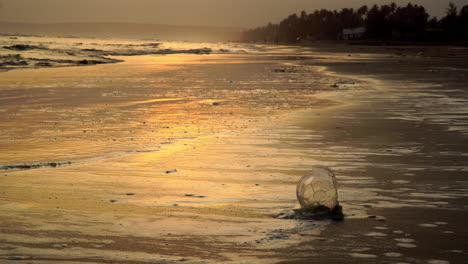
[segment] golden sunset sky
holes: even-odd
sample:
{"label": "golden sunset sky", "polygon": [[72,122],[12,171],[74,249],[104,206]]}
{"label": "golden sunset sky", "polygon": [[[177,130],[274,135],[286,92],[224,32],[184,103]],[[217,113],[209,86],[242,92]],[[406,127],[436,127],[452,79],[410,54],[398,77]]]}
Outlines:
{"label": "golden sunset sky", "polygon": [[[1,5],[0,12],[0,21],[15,22],[49,23],[72,22],[118,22],[159,24],[209,26],[250,27],[263,25],[269,22],[277,22],[284,18],[288,15],[302,10],[311,11],[322,8],[331,9],[340,9],[346,7],[358,7],[364,4],[370,5],[375,4],[388,4],[392,0],[0,0]],[[432,16],[442,17],[450,0],[413,0],[412,3],[424,5]],[[459,7],[468,4],[468,0],[453,0]],[[406,5],[408,1],[393,0],[400,5]]]}

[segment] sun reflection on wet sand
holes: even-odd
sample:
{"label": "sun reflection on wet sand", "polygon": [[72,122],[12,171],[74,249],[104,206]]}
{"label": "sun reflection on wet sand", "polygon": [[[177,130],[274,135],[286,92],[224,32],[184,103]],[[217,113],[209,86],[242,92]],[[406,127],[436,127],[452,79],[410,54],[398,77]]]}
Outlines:
{"label": "sun reflection on wet sand", "polygon": [[[361,258],[378,256],[374,254],[349,252],[349,239],[361,236],[353,228],[345,229],[342,236],[319,237],[329,222],[275,218],[297,205],[295,194],[296,182],[314,165],[330,166],[337,172],[340,202],[344,206],[347,222],[332,228],[342,228],[360,221],[374,221],[379,231],[365,229],[363,233],[367,242],[388,237],[380,242],[393,251],[389,256],[397,256],[399,247],[392,238],[405,232],[388,227],[385,217],[367,214],[368,207],[391,208],[431,209],[441,205],[457,208],[451,201],[463,197],[464,191],[447,184],[446,189],[426,191],[431,185],[420,184],[411,178],[427,172],[450,170],[455,175],[467,169],[458,163],[463,149],[457,149],[449,140],[440,145],[451,147],[436,157],[410,128],[421,129],[406,118],[414,116],[413,102],[427,102],[434,120],[446,118],[444,107],[433,107],[429,102],[439,102],[429,93],[420,93],[424,87],[407,85],[404,94],[397,87],[370,78],[333,75],[322,67],[308,64],[303,56],[324,56],[298,48],[265,46],[267,54],[157,55],[126,57],[124,63],[83,67],[16,70],[2,73],[0,103],[0,159],[5,170],[0,182],[1,188],[2,233],[7,249],[0,249],[0,254],[33,256],[37,259],[75,260],[93,262],[113,261],[125,263],[128,258],[143,263],[173,261],[188,258],[191,263],[216,263],[242,260],[248,263],[269,263],[284,260],[292,248],[308,251],[334,240],[343,242],[345,250],[334,253]],[[339,53],[322,58],[326,63],[359,60]],[[444,226],[426,220],[420,228]],[[424,122],[425,135],[437,130]],[[396,128],[402,134],[386,133]],[[379,113],[368,109],[385,109]],[[454,140],[462,136],[450,134]],[[373,58],[363,55],[363,61]],[[403,98],[405,103],[393,103]],[[29,165],[30,170],[18,165]]]}
{"label": "sun reflection on wet sand", "polygon": [[[273,70],[281,65],[277,58],[249,55],[185,55],[125,57],[125,62],[118,64],[46,69],[28,69],[5,72],[0,84],[5,90],[1,110],[8,114],[2,116],[0,144],[5,151],[0,154],[2,163],[12,167],[2,185],[5,191],[5,199],[22,206],[12,206],[7,202],[4,209],[14,215],[27,208],[29,212],[12,222],[29,224],[35,230],[78,232],[96,243],[101,242],[91,236],[107,236],[166,237],[170,240],[189,235],[207,243],[215,239],[229,246],[248,251],[249,245],[261,245],[263,241],[274,241],[275,230],[300,229],[315,235],[325,223],[311,224],[317,228],[306,230],[310,224],[272,218],[278,210],[294,204],[294,179],[286,179],[283,169],[273,170],[266,175],[262,168],[273,162],[286,162],[284,156],[272,160],[274,149],[266,148],[259,164],[252,163],[257,156],[258,147],[251,143],[246,135],[269,123],[282,118],[278,113],[283,109],[313,104],[319,107],[336,104],[332,101],[313,98],[314,88],[305,83],[291,85],[290,76],[276,75]],[[24,170],[14,165],[30,164],[37,169]],[[256,143],[267,142],[272,139],[261,136],[255,139]],[[310,91],[311,95],[303,95],[304,89]],[[69,222],[79,224],[66,227]]]}

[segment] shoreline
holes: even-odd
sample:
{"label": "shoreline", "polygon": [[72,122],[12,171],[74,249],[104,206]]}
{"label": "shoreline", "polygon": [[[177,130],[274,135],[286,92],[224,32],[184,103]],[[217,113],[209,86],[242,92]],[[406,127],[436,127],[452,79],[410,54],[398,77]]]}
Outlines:
{"label": "shoreline", "polygon": [[[427,196],[424,169],[405,172],[405,161],[417,153],[425,153],[417,143],[415,152],[405,150],[404,146],[392,145],[402,139],[388,132],[397,127],[417,141],[420,131],[431,131],[442,140],[446,132],[423,120],[412,130],[406,129],[413,122],[396,115],[410,105],[405,103],[399,110],[387,102],[398,102],[400,92],[391,86],[385,94],[378,90],[352,91],[353,86],[341,88],[352,90],[337,94],[359,104],[340,104],[329,102],[337,96],[329,86],[348,78],[353,69],[353,64],[370,58],[363,56],[353,62],[347,55],[319,54],[321,61],[314,61],[312,68],[329,67],[319,79],[321,87],[330,91],[321,98],[314,93],[309,96],[317,103],[315,110],[290,109],[281,117],[248,117],[243,124],[237,124],[221,136],[214,133],[207,139],[203,137],[178,141],[154,153],[138,153],[74,167],[48,168],[10,174],[8,193],[15,190],[19,195],[26,186],[18,186],[18,179],[28,177],[32,186],[38,186],[47,192],[31,189],[27,197],[9,196],[1,199],[15,204],[3,203],[3,212],[19,210],[15,215],[36,228],[22,227],[7,217],[3,217],[10,233],[6,244],[13,248],[2,256],[29,258],[39,263],[58,260],[71,261],[62,254],[79,252],[81,261],[100,262],[93,256],[100,255],[106,261],[133,263],[169,263],[185,261],[191,263],[252,261],[256,263],[308,263],[311,257],[318,257],[322,263],[335,263],[344,257],[351,263],[373,263],[377,260],[421,263],[433,259],[456,261],[465,256],[466,250],[448,242],[449,250],[462,250],[454,257],[442,252],[432,255],[425,255],[434,245],[424,243],[423,237],[429,235],[422,226],[413,233],[413,223],[443,226],[442,221],[458,232],[463,220],[456,211],[447,219],[438,216],[437,204],[425,209],[423,205],[435,202],[465,201],[462,190],[452,197],[445,197],[436,191],[428,193],[436,197]],[[273,219],[271,215],[295,205],[295,183],[312,164],[328,165],[335,170],[340,186],[340,200],[345,206],[346,220],[341,223],[315,222]],[[406,224],[396,219],[401,216],[390,207],[415,208],[419,207],[435,213],[428,218],[417,218]],[[310,68],[302,71],[288,60],[283,60],[282,71],[274,77],[284,76],[284,83],[289,83],[292,74],[297,78],[310,78]],[[202,113],[213,116],[215,110],[230,113],[222,108],[231,106],[228,100],[214,106],[215,98],[205,98],[202,105],[208,110]],[[451,144],[464,137],[457,134],[440,143],[458,153],[467,154],[464,145],[454,150]],[[264,103],[266,92],[258,91],[250,103]],[[35,243],[24,242],[32,235],[42,238]],[[419,95],[424,88],[415,86],[410,91]],[[416,155],[420,168],[427,158]],[[283,101],[279,101],[277,110],[264,113],[280,113]],[[43,182],[55,183],[54,188],[44,188]],[[237,110],[235,118],[245,118],[243,111]],[[466,237],[466,233],[460,232],[457,236],[462,242]],[[415,216],[402,208],[408,220]],[[350,66],[343,76],[335,73]],[[279,67],[277,63],[267,69],[272,72]],[[396,174],[391,168],[400,163]],[[268,124],[259,130],[255,124]],[[49,213],[61,220],[50,220]],[[35,252],[34,247],[43,249],[43,253]],[[310,85],[307,81],[293,86]],[[21,213],[21,205],[29,211]],[[5,224],[2,233],[7,234]],[[386,246],[376,248],[379,243]]]}
{"label": "shoreline", "polygon": [[[1,105],[11,114],[3,125],[4,135],[16,135],[13,141],[2,139],[11,151],[3,153],[4,158],[53,162],[67,150],[79,159],[81,152],[95,154],[94,148],[114,151],[127,141],[131,150],[157,149],[153,152],[141,152],[60,167],[44,167],[31,170],[6,171],[2,180],[2,243],[8,248],[0,252],[6,262],[21,259],[39,262],[58,261],[71,261],[67,253],[83,261],[101,262],[93,256],[98,255],[106,261],[125,263],[128,256],[135,263],[171,263],[189,257],[190,263],[235,262],[240,257],[248,261],[271,263],[272,248],[295,241],[298,234],[283,234],[284,230],[300,230],[313,236],[326,223],[300,223],[272,218],[274,214],[294,203],[295,175],[288,175],[287,160],[297,161],[294,155],[288,158],[271,147],[263,146],[264,153],[257,153],[260,144],[281,138],[282,131],[258,131],[258,125],[273,122],[281,123],[277,115],[288,109],[314,104],[319,108],[333,103],[329,100],[315,99],[316,92],[301,78],[310,72],[296,67],[289,73],[275,72],[283,63],[274,58],[221,55],[193,59],[189,56],[156,57],[150,56],[135,58],[122,64],[74,68],[73,79],[69,80],[70,70],[63,68],[5,72],[2,85],[13,91],[6,98],[17,98],[13,87],[26,73],[33,82],[35,75],[67,80],[67,90],[54,86],[55,79],[43,79],[41,84],[22,81],[31,95],[33,107],[29,98],[18,98],[33,119],[22,120],[25,115],[15,115],[17,102]],[[82,86],[82,81],[97,73],[102,80],[136,67],[138,71],[119,75],[121,82],[117,87],[126,86],[125,76],[131,81],[130,90],[116,89],[115,84],[102,88]],[[151,83],[149,87],[160,87],[154,99],[148,99],[146,74],[156,75],[160,81]],[[34,135],[39,130],[45,139],[58,138],[53,145]],[[24,125],[17,126],[15,118],[32,125],[31,133]],[[57,106],[50,104],[43,110],[41,100],[58,102]],[[61,103],[63,98],[73,103],[64,109]],[[130,93],[138,87],[143,90],[142,96]],[[279,167],[265,170],[274,159]],[[104,123],[106,117],[123,116],[117,124],[112,117]],[[30,134],[35,143],[34,149],[25,135]],[[167,64],[169,68],[154,67],[154,63]],[[90,142],[73,149],[75,142]],[[193,80],[202,81],[205,88],[201,89]],[[227,86],[213,94],[209,89]],[[85,100],[69,97],[86,94]],[[296,75],[298,80],[291,84],[290,75]],[[245,135],[257,132],[255,140]],[[251,76],[247,73],[262,74],[264,78]],[[142,81],[134,83],[135,72]],[[113,128],[99,134],[101,127]],[[297,95],[290,98],[283,96],[292,92]],[[252,114],[249,106],[259,110]],[[304,90],[312,93],[303,98]],[[276,90],[265,89],[275,85]],[[165,100],[179,97],[183,100]],[[130,242],[135,246],[123,247]],[[160,245],[148,248],[147,244]],[[47,123],[40,122],[46,116]],[[52,88],[41,88],[45,84]]]}
{"label": "shoreline", "polygon": [[[348,151],[356,153],[356,157],[336,172],[338,183],[344,185],[343,196],[356,200],[351,204],[358,205],[370,215],[366,218],[334,223],[321,234],[324,243],[305,242],[297,248],[287,248],[307,256],[320,255],[320,263],[335,263],[348,257],[347,263],[370,263],[390,261],[402,261],[406,263],[460,263],[467,259],[465,242],[468,236],[462,220],[466,210],[466,167],[462,160],[467,155],[468,147],[465,143],[467,134],[465,118],[468,114],[463,104],[457,103],[466,101],[467,95],[463,85],[466,76],[459,73],[468,70],[459,63],[463,58],[456,58],[450,61],[436,60],[432,66],[421,62],[419,54],[412,58],[406,58],[413,63],[419,62],[420,68],[409,69],[416,66],[410,64],[402,69],[392,68],[391,58],[373,63],[337,63],[333,61],[326,64],[332,72],[378,80],[374,83],[385,90],[371,90],[356,100],[363,103],[337,111],[342,114],[321,112],[322,130],[328,133],[335,131],[327,138],[330,145],[343,144],[341,155]],[[315,119],[312,112],[299,119],[298,123],[310,128],[310,118]],[[308,263],[308,256],[300,259],[280,263]],[[352,189],[359,190],[364,198],[352,196]],[[337,158],[329,154],[328,161],[337,160],[343,162],[343,158]],[[349,201],[344,200],[345,215]],[[433,75],[423,75],[424,71],[431,71]],[[446,69],[440,73],[431,68]],[[441,68],[449,65],[457,68]]]}

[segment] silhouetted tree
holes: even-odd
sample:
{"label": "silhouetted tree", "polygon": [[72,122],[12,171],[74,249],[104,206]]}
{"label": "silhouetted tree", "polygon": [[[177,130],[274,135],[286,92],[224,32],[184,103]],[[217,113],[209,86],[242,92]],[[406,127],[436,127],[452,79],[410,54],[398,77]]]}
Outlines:
{"label": "silhouetted tree", "polygon": [[460,9],[459,21],[461,29],[463,32],[463,37],[462,35],[463,40],[468,41],[468,5],[464,5],[466,6],[463,6],[461,10]]}
{"label": "silhouetted tree", "polygon": [[365,26],[367,37],[371,39],[384,40],[394,39],[399,40],[432,40],[459,40],[468,39],[468,5],[464,6],[459,13],[457,7],[451,2],[446,10],[446,16],[439,21],[435,17],[429,20],[429,16],[424,7],[416,4],[409,3],[405,6],[400,7],[393,3],[386,5],[374,5],[370,8],[365,5],[357,9],[349,8],[344,8],[339,11],[332,11],[324,9],[316,10],[309,14],[303,10],[299,15],[293,14],[284,19],[278,24],[270,23],[263,27],[259,27],[245,32],[244,39],[250,41],[279,42],[297,42],[305,39],[334,40],[340,36],[344,29]]}
{"label": "silhouetted tree", "polygon": [[428,18],[429,16],[423,6],[413,5],[410,3],[405,7],[398,7],[391,17],[392,27],[393,31],[399,34],[398,38],[406,40],[422,40],[424,36],[425,29],[428,23]]}
{"label": "silhouetted tree", "polygon": [[437,21],[437,17],[432,17],[429,21],[428,19],[427,26],[429,28],[436,28],[440,27],[440,24],[438,20]]}
{"label": "silhouetted tree", "polygon": [[362,18],[363,18],[363,16],[367,14],[368,10],[368,9],[367,5],[365,5],[361,7],[357,10],[358,15]]}
{"label": "silhouetted tree", "polygon": [[468,22],[468,5],[465,5],[460,11],[460,17],[464,23]]}
{"label": "silhouetted tree", "polygon": [[296,42],[300,40],[301,39],[297,39],[300,37],[299,30],[299,18],[295,13],[279,23],[279,35],[281,39],[287,42]]}
{"label": "silhouetted tree", "polygon": [[446,10],[446,15],[441,21],[442,28],[443,28],[446,33],[446,38],[451,41],[454,41],[462,38],[463,32],[463,30],[459,24],[458,9],[456,5],[454,3],[450,2],[448,7]]}
{"label": "silhouetted tree", "polygon": [[392,30],[390,18],[393,13],[395,9],[395,5],[393,3],[390,5],[384,5],[379,8],[379,6],[375,5],[371,8],[367,14],[367,18],[365,24],[367,29],[367,33],[369,37],[377,39],[390,39],[392,35]]}

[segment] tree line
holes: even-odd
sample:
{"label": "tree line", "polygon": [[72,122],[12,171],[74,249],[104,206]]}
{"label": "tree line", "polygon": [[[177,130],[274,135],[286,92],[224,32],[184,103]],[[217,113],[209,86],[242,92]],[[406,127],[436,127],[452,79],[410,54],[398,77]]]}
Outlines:
{"label": "tree line", "polygon": [[365,5],[359,8],[344,8],[339,11],[332,11],[324,9],[316,10],[309,14],[303,11],[298,15],[292,14],[278,24],[270,24],[246,31],[243,35],[243,41],[270,42],[283,42],[292,43],[310,40],[334,40],[343,39],[343,30],[361,28],[366,32],[359,36],[363,39],[378,40],[423,41],[445,42],[450,41],[468,41],[468,4],[459,10],[454,4],[450,3],[443,18],[430,17],[425,8],[421,5],[409,3],[405,6],[399,6],[394,3],[386,5],[374,5],[370,8]]}

